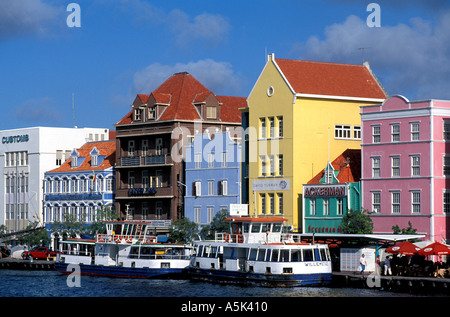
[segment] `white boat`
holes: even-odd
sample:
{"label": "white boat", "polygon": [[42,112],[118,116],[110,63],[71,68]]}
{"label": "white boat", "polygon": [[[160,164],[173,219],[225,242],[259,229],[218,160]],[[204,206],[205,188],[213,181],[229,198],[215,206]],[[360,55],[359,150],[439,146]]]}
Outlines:
{"label": "white boat", "polygon": [[286,287],[299,286],[321,286],[331,284],[332,270],[330,253],[327,244],[302,243],[298,234],[283,233],[283,224],[286,219],[281,217],[254,218],[249,217],[231,217],[226,219],[231,223],[231,234],[225,233],[216,234],[215,240],[201,241],[194,241],[194,250],[189,267],[189,276],[194,280],[251,285]]}
{"label": "white boat", "polygon": [[144,221],[111,221],[106,223],[106,233],[97,235],[95,240],[75,239],[68,239],[61,242],[61,249],[54,267],[63,274],[69,274],[73,272],[70,265],[78,265],[82,275],[88,275],[130,278],[151,278],[158,279],[171,278],[175,279],[188,278],[187,271],[192,248],[188,245],[164,243],[157,242],[157,236],[152,236],[148,224]]}

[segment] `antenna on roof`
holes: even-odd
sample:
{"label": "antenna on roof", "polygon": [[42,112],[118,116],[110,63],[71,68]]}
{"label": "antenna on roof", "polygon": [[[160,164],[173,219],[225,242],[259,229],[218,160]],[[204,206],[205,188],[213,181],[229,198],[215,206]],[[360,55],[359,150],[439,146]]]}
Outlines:
{"label": "antenna on roof", "polygon": [[364,50],[371,48],[369,47],[361,47],[363,48],[358,48],[359,51],[360,49],[362,56],[362,61],[364,64],[365,60],[364,55]]}
{"label": "antenna on roof", "polygon": [[74,106],[74,93],[72,93],[72,104],[73,120],[73,125],[74,129],[76,127],[75,125],[75,121]]}

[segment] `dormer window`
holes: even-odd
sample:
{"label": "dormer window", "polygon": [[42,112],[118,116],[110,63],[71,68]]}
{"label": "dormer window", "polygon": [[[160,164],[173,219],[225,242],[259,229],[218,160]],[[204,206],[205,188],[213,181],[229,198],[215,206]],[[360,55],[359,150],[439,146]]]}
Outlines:
{"label": "dormer window", "polygon": [[74,149],[71,154],[71,167],[74,168],[78,167],[78,159],[79,153]]}
{"label": "dormer window", "polygon": [[214,106],[207,106],[206,109],[206,118],[209,119],[216,119],[217,117],[217,108]]}
{"label": "dormer window", "polygon": [[152,106],[154,107],[149,107],[148,110],[148,119],[152,120],[156,119],[156,106]]}
{"label": "dormer window", "polygon": [[140,121],[142,118],[142,109],[135,109],[134,111],[135,121]]}
{"label": "dormer window", "polygon": [[98,160],[99,152],[96,147],[94,147],[90,154],[91,158],[91,166],[98,166]]}

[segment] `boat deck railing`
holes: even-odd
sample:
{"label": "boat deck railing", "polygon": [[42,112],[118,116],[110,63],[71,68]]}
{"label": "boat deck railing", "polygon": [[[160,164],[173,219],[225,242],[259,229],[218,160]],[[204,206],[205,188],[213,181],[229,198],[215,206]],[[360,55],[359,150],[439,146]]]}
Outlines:
{"label": "boat deck railing", "polygon": [[139,243],[148,244],[157,243],[157,237],[152,236],[140,235],[128,235],[108,234],[97,234],[96,241],[98,243],[109,243],[116,244],[120,243],[125,244]]}
{"label": "boat deck railing", "polygon": [[220,233],[216,233],[215,238],[215,242],[245,243],[281,243],[285,244],[294,243],[301,243],[301,234],[281,233],[248,233],[240,234]]}
{"label": "boat deck railing", "polygon": [[60,252],[60,254],[65,255],[83,256],[87,256],[88,257],[92,256],[92,252],[80,250],[75,250],[71,249],[73,250],[64,250]]}

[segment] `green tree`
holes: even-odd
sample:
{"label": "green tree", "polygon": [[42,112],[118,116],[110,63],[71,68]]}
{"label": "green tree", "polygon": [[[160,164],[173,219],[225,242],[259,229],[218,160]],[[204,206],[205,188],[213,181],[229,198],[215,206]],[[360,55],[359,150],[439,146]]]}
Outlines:
{"label": "green tree", "polygon": [[182,218],[173,222],[169,228],[169,236],[168,238],[170,242],[183,243],[188,243],[194,241],[198,236],[198,225],[194,222],[191,221],[187,218]]}
{"label": "green tree", "polygon": [[217,213],[216,214],[213,218],[212,222],[210,224],[203,226],[200,232],[200,236],[205,240],[214,239],[216,233],[230,233],[230,228],[229,224],[225,219],[229,217],[229,212],[225,209],[223,209]]}
{"label": "green tree", "polygon": [[55,235],[59,236],[63,239],[71,238],[75,238],[83,234],[88,230],[84,222],[77,220],[75,215],[67,214],[63,214],[63,221],[55,221],[51,228],[51,232]]}
{"label": "green tree", "polygon": [[[42,245],[47,245],[51,242],[51,238],[50,237],[47,229],[43,228],[34,231],[21,237],[18,239],[19,243],[20,244],[27,245],[31,247]],[[35,224],[30,224],[26,227],[25,231],[31,229],[35,227]]]}
{"label": "green tree", "polygon": [[371,234],[373,231],[373,223],[370,217],[370,213],[366,210],[349,210],[345,216],[342,219],[340,227],[344,233],[351,234]]}
{"label": "green tree", "polygon": [[396,234],[416,234],[417,230],[418,229],[413,228],[411,223],[412,222],[408,221],[408,226],[409,227],[400,229],[400,228],[398,225],[392,226],[393,233]]}
{"label": "green tree", "polygon": [[106,231],[106,226],[105,221],[116,220],[118,220],[118,213],[115,209],[110,207],[111,206],[103,206],[102,208],[97,210],[97,214],[93,222],[93,223],[88,226],[87,231],[90,235],[96,236],[97,234],[102,233]]}

